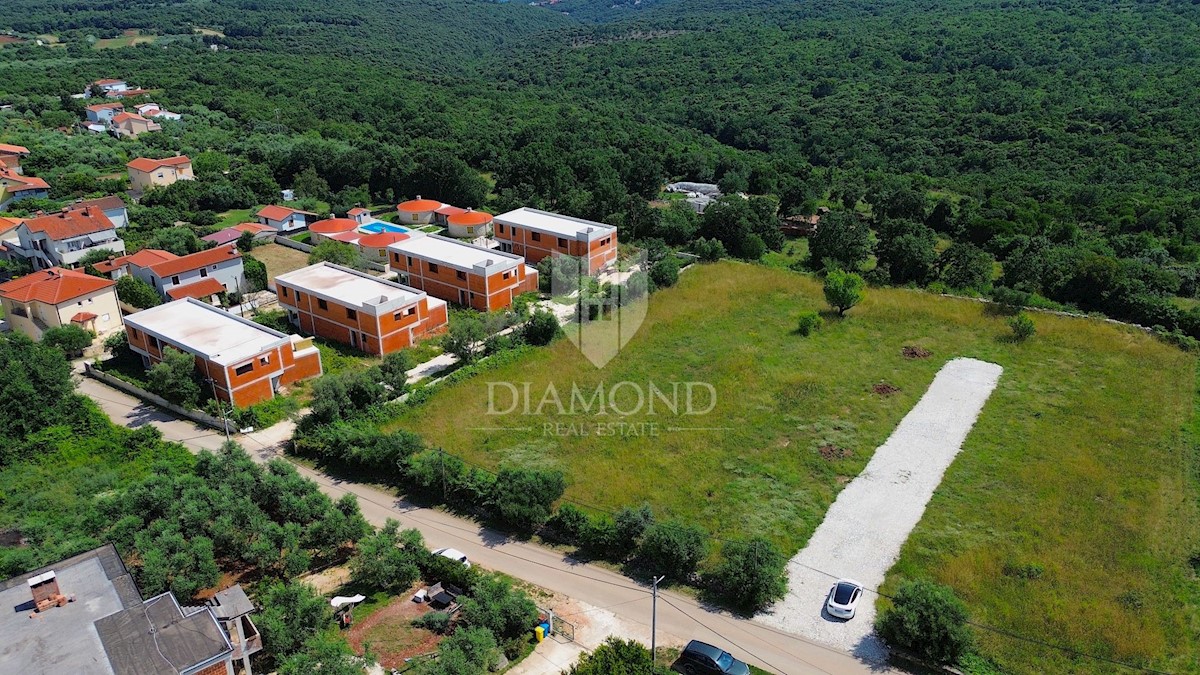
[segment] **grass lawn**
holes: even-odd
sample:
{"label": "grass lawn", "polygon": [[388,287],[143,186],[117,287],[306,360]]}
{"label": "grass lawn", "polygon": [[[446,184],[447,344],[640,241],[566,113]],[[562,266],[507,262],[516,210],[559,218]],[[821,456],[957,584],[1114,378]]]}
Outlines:
{"label": "grass lawn", "polygon": [[[389,425],[419,432],[431,443],[482,465],[520,464],[562,468],[568,478],[568,498],[610,509],[648,501],[660,516],[699,522],[722,538],[764,534],[794,553],[806,542],[842,485],[859,472],[949,359],[965,355],[1001,364],[1006,372],[887,582],[890,590],[901,577],[927,576],[951,585],[964,597],[977,621],[1094,653],[1174,668],[1191,668],[1200,596],[1188,558],[1199,550],[1190,438],[1182,432],[1193,414],[1196,359],[1137,331],[1092,320],[1034,314],[1038,335],[1024,345],[1007,342],[1004,318],[987,316],[979,303],[896,289],[871,289],[865,302],[808,339],[794,334],[795,318],[803,310],[824,308],[820,284],[809,277],[777,269],[726,262],[685,271],[677,286],[655,295],[641,329],[614,360],[598,370],[564,339],[513,364],[440,391],[424,405],[406,411]],[[639,413],[630,417],[544,414],[488,415],[488,382],[530,383],[533,413],[551,382],[567,403],[573,382],[583,391],[624,381],[668,387],[675,381],[709,382],[717,393],[717,404],[707,416]],[[985,652],[1016,672],[1094,671],[1095,665],[990,634],[981,635]],[[596,422],[657,423],[659,435],[597,435]],[[914,344],[933,352],[928,359],[904,359],[900,350]],[[872,385],[885,382],[900,390],[889,396],[873,394]],[[1042,566],[1041,579],[1020,578],[1033,564]],[[631,387],[617,401],[631,408]]]}
{"label": "grass lawn", "polygon": [[232,210],[219,214],[220,220],[215,227],[218,230],[223,229],[248,222],[256,222],[252,215],[258,210],[256,209],[238,209]]}
{"label": "grass lawn", "polygon": [[778,252],[770,251],[763,256],[762,261],[766,266],[784,269],[789,269],[792,264],[805,260],[808,256],[809,242],[805,236],[787,240],[782,250]]}
{"label": "grass lawn", "polygon": [[148,43],[152,43],[159,39],[160,36],[149,34],[144,34],[138,29],[127,29],[123,32],[121,37],[105,39],[98,39],[93,46],[96,49],[108,49],[134,46],[138,44]]}
{"label": "grass lawn", "polygon": [[266,267],[269,280],[273,280],[277,276],[308,265],[308,254],[301,251],[273,243],[256,246],[249,254],[262,262]]}

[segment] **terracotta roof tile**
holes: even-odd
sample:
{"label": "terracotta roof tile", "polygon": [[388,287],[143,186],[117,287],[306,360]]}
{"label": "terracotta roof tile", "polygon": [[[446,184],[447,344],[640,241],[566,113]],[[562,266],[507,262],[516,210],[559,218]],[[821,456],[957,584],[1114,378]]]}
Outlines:
{"label": "terracotta roof tile", "polygon": [[49,304],[56,305],[99,291],[116,286],[115,282],[81,272],[54,267],[27,275],[0,285],[0,296],[19,302],[37,301]]}
{"label": "terracotta roof tile", "polygon": [[233,245],[225,245],[180,257],[150,266],[150,271],[161,278],[175,275],[233,259],[237,259],[242,256]]}
{"label": "terracotta roof tile", "polygon": [[0,153],[6,154],[25,155],[30,154],[30,151],[26,148],[22,146],[0,143]]}
{"label": "terracotta roof tile", "polygon": [[72,316],[71,323],[77,323],[81,324],[96,319],[98,315],[91,312],[79,312]]}
{"label": "terracotta roof tile", "polygon": [[403,202],[397,205],[397,210],[408,212],[417,212],[434,211],[445,206],[440,202],[435,200],[423,199],[419,197],[416,199]]}
{"label": "terracotta roof tile", "polygon": [[87,207],[79,209],[66,209],[58,213],[31,218],[25,220],[25,226],[32,232],[44,232],[49,238],[59,241],[116,228],[113,223],[104,214],[102,210],[94,207]]}
{"label": "terracotta roof tile", "polygon": [[316,222],[309,226],[309,231],[315,233],[328,235],[340,232],[346,232],[354,230],[358,227],[358,223],[353,220],[345,218],[333,218]]}
{"label": "terracotta roof tile", "polygon": [[180,257],[168,251],[155,249],[144,249],[135,253],[96,263],[94,267],[97,271],[107,274],[127,264],[131,264],[138,267],[147,268],[162,262],[176,259]]}
{"label": "terracotta roof tile", "polygon": [[469,226],[467,227],[482,225],[492,222],[493,216],[487,213],[479,211],[468,210],[458,214],[450,215],[447,222],[452,225]]}
{"label": "terracotta roof tile", "polygon": [[404,233],[394,232],[382,232],[363,236],[356,242],[359,246],[371,248],[385,248],[391,244],[408,239],[409,235]]}
{"label": "terracotta roof tile", "polygon": [[167,291],[168,296],[173,300],[177,300],[185,298],[205,299],[215,294],[225,292],[225,288],[220,282],[213,278],[209,277],[188,285],[173,287]]}
{"label": "terracotta roof tile", "polygon": [[179,166],[192,163],[187,156],[178,156],[162,159],[138,158],[128,162],[127,167],[144,172],[150,172],[164,166]]}
{"label": "terracotta roof tile", "polygon": [[97,112],[108,109],[124,109],[124,105],[119,102],[106,102],[108,103],[94,104],[89,106],[85,109],[95,112]]}
{"label": "terracotta roof tile", "polygon": [[348,232],[340,232],[327,235],[329,239],[349,244],[357,244],[364,236],[363,234],[356,231],[350,231]]}
{"label": "terracotta roof tile", "polygon": [[469,210],[450,205],[445,205],[435,210],[435,212],[441,215],[451,216],[465,213]]}
{"label": "terracotta roof tile", "polygon": [[287,207],[276,205],[268,205],[261,208],[255,215],[272,220],[282,221],[291,215],[297,213],[314,216],[317,214]]}

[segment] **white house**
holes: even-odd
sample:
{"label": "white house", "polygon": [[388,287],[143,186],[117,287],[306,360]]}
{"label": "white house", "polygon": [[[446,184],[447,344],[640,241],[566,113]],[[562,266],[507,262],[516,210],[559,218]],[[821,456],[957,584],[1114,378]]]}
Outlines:
{"label": "white house", "polygon": [[92,207],[101,209],[106,217],[119,229],[125,227],[128,223],[127,207],[124,201],[117,195],[111,195],[106,197],[87,200],[78,200],[69,206],[76,209]]}
{"label": "white house", "polygon": [[121,92],[129,91],[130,88],[126,81],[117,79],[102,79],[92,83],[84,90],[84,98],[91,98],[93,87],[98,88],[102,91],[106,97],[116,96]]}
{"label": "white house", "polygon": [[276,205],[269,205],[264,207],[255,214],[260,224],[268,226],[275,230],[284,232],[305,229],[309,224],[317,219],[317,214],[287,207]]}
{"label": "white house", "polygon": [[107,250],[119,255],[125,251],[125,243],[117,236],[116,227],[100,207],[92,206],[77,207],[68,206],[58,213],[38,216],[24,220],[17,228],[18,244],[10,248],[14,254],[29,259],[35,269],[46,269],[52,267],[73,267],[88,253],[95,250]]}
{"label": "white house", "polygon": [[128,265],[130,274],[148,283],[165,298],[178,299],[189,297],[205,299],[222,292],[245,292],[246,286],[242,257],[234,245],[226,245],[159,262],[143,267],[132,261]]}

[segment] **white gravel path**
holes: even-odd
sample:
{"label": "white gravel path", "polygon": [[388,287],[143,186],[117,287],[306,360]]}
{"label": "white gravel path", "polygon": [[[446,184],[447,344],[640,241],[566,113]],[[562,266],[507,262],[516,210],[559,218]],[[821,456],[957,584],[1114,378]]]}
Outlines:
{"label": "white gravel path", "polygon": [[[874,455],[862,473],[842,490],[807,544],[788,564],[789,595],[755,620],[850,652],[867,661],[881,663],[887,658],[886,649],[873,634],[875,593],[912,529],[916,526],[944,473],[962,447],[983,406],[997,384],[1003,368],[994,364],[966,358],[953,360],[944,365],[924,395]],[[835,577],[853,578],[868,590],[858,604],[856,618],[846,622],[824,613],[824,604]]]}

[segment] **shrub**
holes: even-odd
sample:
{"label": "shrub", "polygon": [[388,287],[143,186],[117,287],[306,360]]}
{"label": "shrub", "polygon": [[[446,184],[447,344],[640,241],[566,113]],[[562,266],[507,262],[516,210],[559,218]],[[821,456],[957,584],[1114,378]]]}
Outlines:
{"label": "shrub", "polygon": [[113,333],[103,340],[103,345],[106,350],[115,354],[120,350],[128,348],[128,335],[124,330]]}
{"label": "shrub", "polygon": [[807,337],[813,332],[823,327],[824,321],[818,312],[814,311],[802,312],[799,318],[797,332],[801,335]]}
{"label": "shrub", "polygon": [[412,625],[431,631],[440,635],[446,635],[449,631],[451,617],[448,613],[440,611],[432,611],[418,617],[412,621]]}
{"label": "shrub", "polygon": [[954,594],[950,588],[928,581],[908,581],[901,586],[893,601],[893,605],[882,612],[876,620],[876,633],[890,646],[908,651],[921,658],[943,664],[953,664],[971,648],[972,636],[966,624],[967,614],[965,606]]}
{"label": "shrub", "polygon": [[669,255],[654,263],[649,270],[649,276],[656,288],[666,288],[674,285],[678,281],[680,265],[677,258],[673,255]]}
{"label": "shrub", "polygon": [[1009,319],[1008,324],[1012,332],[1011,338],[1015,342],[1022,342],[1033,336],[1036,332],[1035,326],[1031,318],[1023,312],[1021,312]]}
{"label": "shrub", "polygon": [[825,278],[824,287],[824,294],[828,303],[842,315],[848,310],[862,301],[865,296],[865,282],[862,277],[854,273],[834,269],[830,271]]}
{"label": "shrub", "polygon": [[653,512],[647,503],[639,507],[623,507],[616,513],[613,521],[615,537],[614,545],[627,556],[635,551],[639,545],[643,534],[654,522]]}
{"label": "shrub", "polygon": [[66,354],[75,354],[81,352],[92,344],[96,333],[74,324],[65,325],[49,328],[42,333],[42,343],[57,348]]}
{"label": "shrub", "polygon": [[162,300],[158,293],[148,284],[139,278],[131,276],[123,276],[117,281],[116,290],[119,299],[123,302],[139,309],[147,309],[161,304]]}
{"label": "shrub", "polygon": [[714,262],[728,256],[725,247],[722,242],[716,239],[708,239],[701,237],[693,242],[691,246],[691,252],[698,256],[702,262]]}
{"label": "shrub", "polygon": [[533,313],[529,320],[521,329],[521,335],[524,342],[534,346],[542,346],[547,345],[562,334],[562,329],[556,317],[550,312],[539,309]]}
{"label": "shrub", "polygon": [[664,666],[654,664],[649,649],[637,641],[621,639],[611,635],[597,649],[583,655],[565,675],[610,675],[614,674],[635,675],[669,675],[672,671]]}
{"label": "shrub", "polygon": [[526,595],[516,590],[507,582],[497,577],[489,576],[481,579],[475,585],[462,605],[460,617],[463,624],[468,627],[486,628],[499,640],[506,640],[527,633],[534,624],[538,616],[537,608]]}
{"label": "shrub", "polygon": [[414,550],[424,547],[422,537],[417,530],[400,531],[398,522],[389,518],[380,530],[360,540],[357,553],[350,561],[351,576],[354,581],[372,588],[391,592],[406,589],[421,575],[416,563]]}
{"label": "shrub", "polygon": [[389,388],[391,398],[396,398],[408,391],[407,372],[413,368],[412,358],[407,351],[402,350],[385,355],[380,368],[380,375],[383,384]]}
{"label": "shrub", "polygon": [[1015,314],[1023,307],[1030,303],[1031,297],[1028,292],[1021,291],[1002,286],[999,286],[994,288],[991,294],[995,310],[1001,313]]}
{"label": "shrub", "polygon": [[582,511],[570,503],[560,505],[554,514],[546,524],[546,528],[552,538],[564,543],[581,544],[590,522],[588,516]]}
{"label": "shrub", "polygon": [[649,571],[658,574],[664,574],[672,579],[687,582],[707,553],[708,534],[699,526],[681,523],[677,521],[665,521],[653,525],[645,531],[637,553],[638,562]]}
{"label": "shrub", "polygon": [[[243,252],[242,258],[243,264],[244,274],[247,284],[247,291],[254,292],[265,290],[268,286],[268,275],[265,264],[253,257],[247,253]],[[243,237],[252,233],[244,232]],[[243,249],[243,251],[247,251],[250,249]]]}
{"label": "shrub", "polygon": [[788,592],[785,572],[788,559],[772,542],[760,537],[756,537],[744,542],[728,542],[722,549],[723,560],[708,580],[710,589],[736,607],[749,611],[756,611],[783,597]]}
{"label": "shrub", "polygon": [[163,352],[162,361],[151,368],[147,376],[147,390],[173,403],[186,407],[195,407],[200,397],[201,390],[195,368],[195,359],[191,355],[167,346]]}
{"label": "shrub", "polygon": [[367,265],[366,261],[355,247],[335,240],[326,239],[314,247],[308,258],[308,264],[314,264],[325,261],[359,270],[367,270]]}
{"label": "shrub", "polygon": [[492,501],[498,518],[509,526],[528,531],[537,528],[549,518],[554,502],[560,498],[565,490],[565,480],[562,471],[521,468],[502,468],[493,483]]}

